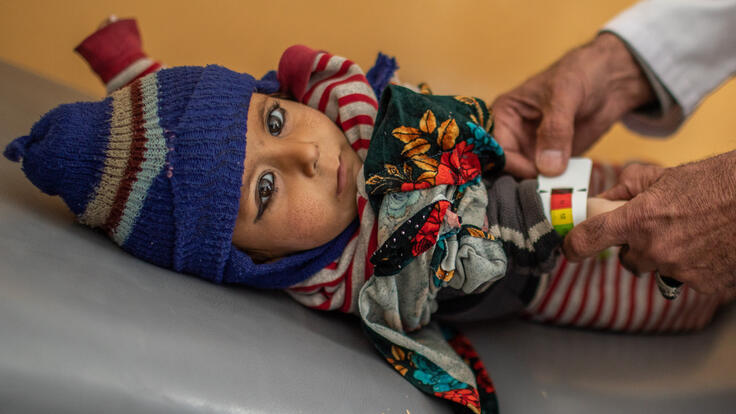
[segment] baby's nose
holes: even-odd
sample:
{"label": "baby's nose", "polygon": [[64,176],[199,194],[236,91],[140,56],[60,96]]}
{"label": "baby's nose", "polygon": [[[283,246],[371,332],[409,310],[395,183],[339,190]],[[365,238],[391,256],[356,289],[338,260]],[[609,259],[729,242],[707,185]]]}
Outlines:
{"label": "baby's nose", "polygon": [[292,168],[310,177],[316,175],[318,171],[318,164],[320,156],[319,148],[316,143],[308,142],[290,142],[285,147],[283,161],[287,164],[287,168]]}

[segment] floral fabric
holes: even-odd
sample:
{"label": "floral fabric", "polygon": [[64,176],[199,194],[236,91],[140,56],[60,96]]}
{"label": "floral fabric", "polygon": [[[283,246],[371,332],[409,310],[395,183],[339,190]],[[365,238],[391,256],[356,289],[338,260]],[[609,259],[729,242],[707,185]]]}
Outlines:
{"label": "floral fabric", "polygon": [[364,166],[365,190],[377,215],[377,232],[378,248],[370,259],[374,267],[374,275],[363,285],[358,302],[360,315],[365,329],[377,348],[395,370],[420,390],[455,403],[470,413],[497,412],[495,392],[486,372],[468,341],[430,322],[431,316],[438,308],[437,295],[443,289],[453,289],[464,294],[480,293],[506,274],[507,259],[502,242],[491,234],[487,217],[488,193],[480,176],[492,176],[503,169],[505,155],[492,136],[492,117],[482,99],[461,96],[434,96],[419,94],[399,86],[391,85],[383,92],[370,146]]}

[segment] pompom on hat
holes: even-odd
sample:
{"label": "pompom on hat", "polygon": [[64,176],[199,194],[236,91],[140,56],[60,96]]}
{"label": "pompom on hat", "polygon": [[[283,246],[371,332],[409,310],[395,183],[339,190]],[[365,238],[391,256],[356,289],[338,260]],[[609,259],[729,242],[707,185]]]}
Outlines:
{"label": "pompom on hat", "polygon": [[52,110],[34,125],[29,135],[18,138],[7,146],[3,155],[13,161],[22,161],[22,168],[29,180],[45,193],[60,196],[82,223],[104,230],[110,238],[130,253],[151,263],[219,283],[240,283],[262,288],[284,288],[299,282],[323,267],[338,256],[354,231],[354,226],[324,246],[267,264],[255,264],[247,254],[232,245],[232,233],[237,216],[246,148],[247,116],[252,93],[275,93],[279,86],[273,71],[261,80],[213,65],[205,67],[179,67],[161,70],[141,78],[99,102],[84,102],[62,105]]}

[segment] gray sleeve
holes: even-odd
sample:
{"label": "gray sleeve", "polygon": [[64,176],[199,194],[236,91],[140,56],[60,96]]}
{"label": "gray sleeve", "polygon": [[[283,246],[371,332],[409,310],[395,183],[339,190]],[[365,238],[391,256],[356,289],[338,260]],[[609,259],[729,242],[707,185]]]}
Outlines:
{"label": "gray sleeve", "polygon": [[488,192],[487,215],[490,227],[490,232],[502,242],[504,250],[508,258],[508,272],[517,275],[540,275],[549,271],[554,265],[558,255],[558,249],[562,240],[545,216],[541,201],[537,193],[537,180],[525,180],[518,183],[512,176],[504,175],[491,181],[485,182]]}
{"label": "gray sleeve", "polygon": [[637,132],[649,135],[668,135],[674,132],[708,94],[736,73],[736,0],[645,0],[626,10],[605,25],[602,31],[614,33],[625,42],[651,82],[660,104],[658,110],[635,111],[625,116],[623,120],[627,127]]}

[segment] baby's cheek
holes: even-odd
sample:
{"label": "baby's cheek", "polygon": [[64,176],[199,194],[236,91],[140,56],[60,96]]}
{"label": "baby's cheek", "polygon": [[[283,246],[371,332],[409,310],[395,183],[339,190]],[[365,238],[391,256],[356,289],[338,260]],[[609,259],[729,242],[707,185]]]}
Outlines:
{"label": "baby's cheek", "polygon": [[302,242],[308,248],[316,247],[327,242],[337,235],[332,235],[330,224],[333,220],[331,218],[331,211],[321,203],[314,199],[308,198],[295,205],[289,213],[287,223],[289,231],[295,240]]}

